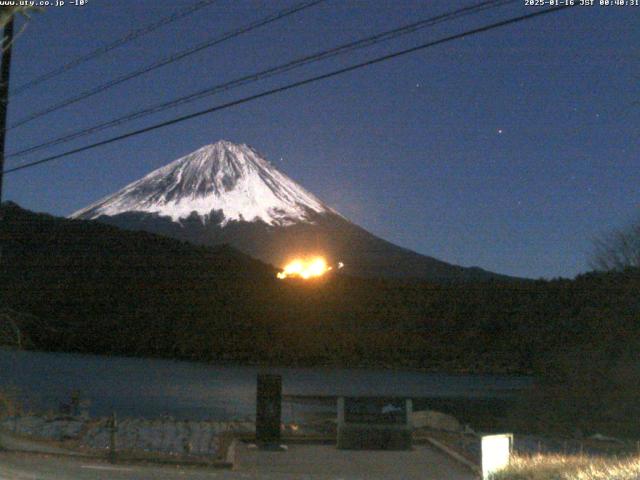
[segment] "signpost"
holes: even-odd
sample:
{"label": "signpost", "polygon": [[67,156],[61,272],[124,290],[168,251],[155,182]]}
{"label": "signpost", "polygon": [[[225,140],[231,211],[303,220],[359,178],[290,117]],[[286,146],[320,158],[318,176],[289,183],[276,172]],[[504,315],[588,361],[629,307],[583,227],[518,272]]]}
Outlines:
{"label": "signpost", "polygon": [[481,441],[482,479],[489,479],[492,474],[509,465],[511,455],[513,446],[513,434],[499,434],[497,435],[490,435],[482,436]]}

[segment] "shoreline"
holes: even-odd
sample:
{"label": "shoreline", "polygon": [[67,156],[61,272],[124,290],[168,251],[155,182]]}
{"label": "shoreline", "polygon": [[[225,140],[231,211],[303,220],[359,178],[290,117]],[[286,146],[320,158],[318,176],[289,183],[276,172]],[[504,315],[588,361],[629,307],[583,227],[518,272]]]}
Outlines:
{"label": "shoreline", "polygon": [[331,363],[308,364],[304,363],[292,364],[285,364],[256,361],[222,360],[209,361],[177,357],[155,356],[146,356],[129,355],[121,353],[101,353],[55,350],[20,349],[10,346],[0,345],[0,351],[23,352],[41,354],[59,354],[100,358],[163,361],[167,362],[216,367],[233,368],[261,368],[286,370],[290,369],[311,370],[351,370],[356,371],[416,373],[454,377],[503,377],[527,379],[534,380],[533,372],[525,373],[517,371],[501,370],[489,371],[485,369],[474,370],[468,369],[445,370],[436,368],[408,366],[400,365],[396,366],[384,363],[359,363],[355,364]]}

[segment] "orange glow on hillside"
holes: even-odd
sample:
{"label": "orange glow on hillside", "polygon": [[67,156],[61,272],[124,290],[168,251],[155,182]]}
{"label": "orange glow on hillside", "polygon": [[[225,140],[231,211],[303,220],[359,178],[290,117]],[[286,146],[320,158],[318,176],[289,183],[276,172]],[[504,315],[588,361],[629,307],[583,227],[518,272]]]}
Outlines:
{"label": "orange glow on hillside", "polygon": [[322,276],[333,269],[333,267],[329,266],[323,257],[313,257],[304,259],[298,258],[291,261],[284,267],[283,271],[278,273],[277,276],[279,279],[294,278],[310,279]]}

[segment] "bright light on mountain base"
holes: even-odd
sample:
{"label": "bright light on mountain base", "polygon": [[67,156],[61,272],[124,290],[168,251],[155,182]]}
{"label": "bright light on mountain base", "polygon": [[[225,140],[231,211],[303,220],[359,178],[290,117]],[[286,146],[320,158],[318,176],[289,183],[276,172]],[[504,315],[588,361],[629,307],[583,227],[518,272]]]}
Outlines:
{"label": "bright light on mountain base", "polygon": [[[324,275],[333,269],[333,267],[328,265],[326,261],[323,257],[313,257],[315,258],[301,259],[295,259],[290,262],[284,267],[283,271],[278,273],[277,275],[278,279],[295,278],[309,279],[319,277]],[[339,262],[338,269],[342,268],[343,264]]]}

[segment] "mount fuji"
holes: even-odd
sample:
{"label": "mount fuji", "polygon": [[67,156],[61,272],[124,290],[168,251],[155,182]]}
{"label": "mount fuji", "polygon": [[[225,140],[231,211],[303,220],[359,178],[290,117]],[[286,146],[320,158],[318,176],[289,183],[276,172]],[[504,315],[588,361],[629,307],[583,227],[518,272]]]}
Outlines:
{"label": "mount fuji", "polygon": [[207,145],[152,172],[115,193],[72,214],[71,218],[96,220],[126,229],[147,231],[203,245],[229,244],[250,255],[279,267],[296,256],[322,255],[331,263],[343,262],[345,273],[370,277],[408,277],[439,281],[486,280],[503,277],[476,267],[466,268],[450,264],[395,245],[377,237],[351,222],[278,170],[250,146],[219,140],[216,144]]}

